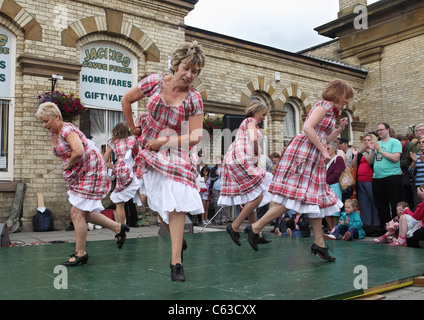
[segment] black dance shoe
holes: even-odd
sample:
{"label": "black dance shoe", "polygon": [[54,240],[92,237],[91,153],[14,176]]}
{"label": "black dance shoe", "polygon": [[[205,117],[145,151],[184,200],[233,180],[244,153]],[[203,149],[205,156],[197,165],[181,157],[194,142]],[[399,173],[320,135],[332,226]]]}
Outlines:
{"label": "black dance shoe", "polygon": [[259,235],[253,232],[252,227],[251,225],[247,225],[244,230],[244,234],[245,232],[248,236],[248,241],[252,248],[256,251],[258,251],[258,245],[257,247]]}
{"label": "black dance shoe", "polygon": [[270,240],[266,238],[261,234],[258,239],[258,244],[266,244],[271,242],[273,240]]}
{"label": "black dance shoe", "polygon": [[121,224],[121,229],[120,233],[116,234],[115,237],[117,240],[117,244],[119,249],[121,249],[125,242],[126,236],[126,232],[129,232],[130,230],[130,228],[125,224]]}
{"label": "black dance shoe", "polygon": [[84,256],[80,257],[79,257],[74,254],[73,254],[69,257],[73,258],[72,257],[76,258],[72,261],[69,260],[62,263],[60,264],[68,267],[73,266],[77,266],[80,262],[81,264],[82,265],[87,264],[88,260],[88,255],[87,252]]}
{"label": "black dance shoe", "polygon": [[241,246],[241,244],[239,240],[240,235],[239,232],[235,232],[232,227],[232,225],[231,223],[226,226],[226,231],[230,236],[233,242],[237,244],[239,246]]}
{"label": "black dance shoe", "polygon": [[181,264],[177,263],[176,265],[170,265],[171,271],[171,280],[175,282],[183,282],[186,280],[183,268]]}
{"label": "black dance shoe", "polygon": [[336,258],[329,255],[328,250],[330,249],[328,246],[324,248],[320,247],[314,243],[313,244],[311,247],[311,254],[315,255],[318,253],[321,259],[331,262],[333,262],[337,259]]}

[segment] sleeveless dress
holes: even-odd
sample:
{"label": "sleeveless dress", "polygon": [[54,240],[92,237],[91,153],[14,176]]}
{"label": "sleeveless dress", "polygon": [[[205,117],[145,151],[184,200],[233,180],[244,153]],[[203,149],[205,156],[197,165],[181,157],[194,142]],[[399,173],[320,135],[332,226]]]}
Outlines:
{"label": "sleeveless dress", "polygon": [[218,202],[218,206],[230,206],[244,204],[257,198],[263,192],[263,198],[258,207],[266,205],[270,200],[268,189],[272,179],[272,174],[267,172],[258,165],[258,156],[254,154],[253,143],[250,139],[250,136],[247,127],[249,123],[253,122],[257,132],[259,142],[263,136],[254,118],[246,118],[241,124],[237,132],[235,140],[230,146],[224,158],[222,167],[221,180],[221,190]]}
{"label": "sleeveless dress", "polygon": [[128,200],[133,199],[139,205],[141,205],[141,201],[137,192],[140,187],[141,181],[134,176],[133,168],[134,166],[133,151],[136,147],[137,142],[135,136],[130,136],[124,139],[118,139],[110,142],[108,145],[113,151],[117,160],[114,165],[113,169],[113,173],[116,177],[116,181],[114,190],[110,196],[111,201],[115,203],[127,202]]}
{"label": "sleeveless dress", "polygon": [[[311,218],[321,218],[340,211],[343,205],[331,188],[326,182],[326,166],[322,153],[318,150],[304,133],[294,137],[283,153],[275,174],[271,183],[269,190],[271,194],[271,201],[284,205],[288,209],[301,213],[306,213]],[[326,112],[325,116],[317,125],[315,130],[321,142],[325,145],[327,136],[334,130],[336,121],[335,112],[328,101],[319,101],[313,107],[308,115],[307,120],[314,109],[319,106],[324,107]]]}
{"label": "sleeveless dress", "polygon": [[107,168],[102,157],[92,141],[86,138],[84,134],[73,124],[64,122],[61,132],[59,133],[58,144],[53,146],[53,154],[62,160],[62,167],[66,166],[72,153],[72,150],[66,140],[69,134],[74,132],[77,133],[84,147],[84,152],[81,160],[77,163],[69,170],[63,170],[63,176],[68,185],[69,191],[68,190],[69,201],[72,205],[83,211],[98,212],[105,210],[100,200],[105,197],[110,190],[111,184],[107,172]]}
{"label": "sleeveless dress", "polygon": [[169,213],[175,210],[179,212],[188,212],[192,214],[199,214],[204,212],[203,205],[196,185],[197,171],[197,155],[196,146],[184,146],[176,148],[162,148],[158,151],[152,151],[144,148],[149,141],[162,137],[183,135],[189,133],[189,116],[203,114],[203,102],[200,94],[194,87],[190,88],[188,93],[179,106],[169,106],[163,102],[160,96],[164,74],[153,74],[139,81],[138,86],[144,96],[148,99],[147,104],[148,114],[141,114],[138,125],[141,129],[141,134],[137,139],[139,146],[139,151],[135,159],[134,171],[137,178],[142,179],[141,192],[146,194],[150,208],[160,214],[164,222],[169,223]]}

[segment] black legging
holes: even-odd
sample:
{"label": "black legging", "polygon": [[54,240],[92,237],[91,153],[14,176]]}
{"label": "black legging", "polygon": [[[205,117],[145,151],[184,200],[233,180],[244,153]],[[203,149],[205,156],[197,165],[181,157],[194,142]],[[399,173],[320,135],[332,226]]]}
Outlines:
{"label": "black legging", "polygon": [[424,239],[424,227],[422,227],[414,232],[413,236],[411,238],[407,238],[407,246],[410,247],[420,248],[419,243],[419,241],[423,241]]}

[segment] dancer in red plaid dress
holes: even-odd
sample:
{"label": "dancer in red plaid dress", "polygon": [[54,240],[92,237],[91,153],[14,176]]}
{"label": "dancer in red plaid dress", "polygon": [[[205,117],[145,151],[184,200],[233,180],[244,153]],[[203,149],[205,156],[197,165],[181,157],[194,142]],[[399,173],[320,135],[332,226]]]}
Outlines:
{"label": "dancer in red plaid dress", "polygon": [[310,251],[328,261],[332,261],[336,259],[330,256],[322,235],[322,218],[340,210],[343,205],[326,182],[326,164],[330,159],[327,149],[327,143],[335,139],[343,130],[347,124],[347,118],[340,119],[340,127],[334,131],[337,116],[342,108],[354,95],[351,85],[342,80],[333,80],[325,89],[322,94],[323,101],[317,102],[310,111],[305,121],[302,133],[294,137],[283,153],[269,190],[272,195],[271,200],[276,203],[260,220],[246,227],[249,242],[253,249],[257,251],[258,234],[266,224],[277,218],[290,209],[300,213],[305,213],[309,215],[315,238]]}
{"label": "dancer in red plaid dress", "polygon": [[[108,145],[108,147],[103,157],[104,157],[107,167],[113,170],[113,175],[115,178],[115,187],[110,196],[111,201],[116,204],[116,221],[120,223],[124,223],[126,218],[125,215],[125,203],[131,199],[140,206],[141,204],[139,194],[138,192],[142,181],[135,177],[133,169],[134,165],[133,153],[137,153],[137,142],[135,137],[130,135],[128,127],[125,123],[121,122],[115,125],[112,132],[112,137]],[[113,165],[110,161],[110,160],[113,151],[116,161]]]}
{"label": "dancer in red plaid dress", "polygon": [[[163,226],[170,233],[172,247],[171,268],[171,281],[186,281],[182,265],[182,250],[187,246],[183,238],[186,211],[192,214],[199,214],[204,212],[202,202],[196,185],[197,169],[197,158],[196,145],[201,141],[203,118],[203,104],[201,96],[197,90],[192,86],[192,82],[196,79],[204,65],[205,59],[200,46],[195,42],[180,44],[174,53],[171,63],[174,75],[154,74],[141,80],[137,87],[130,90],[122,99],[122,106],[125,118],[132,134],[137,136],[140,150],[136,158],[135,172],[137,177],[143,178],[142,191],[147,195],[149,208],[159,213]],[[148,115],[143,115],[138,126],[134,126],[131,104],[145,97],[148,99],[147,103]]]}
{"label": "dancer in red plaid dress", "polygon": [[64,178],[68,185],[69,190],[68,192],[69,200],[72,205],[71,212],[71,218],[74,226],[76,243],[76,249],[74,254],[72,254],[70,259],[61,264],[68,266],[73,266],[87,263],[88,259],[86,248],[87,222],[103,226],[115,232],[119,249],[124,243],[126,236],[125,232],[129,231],[129,227],[124,224],[117,223],[99,212],[104,209],[100,200],[108,193],[111,184],[107,174],[107,169],[103,159],[92,141],[88,140],[85,136],[76,126],[71,123],[63,122],[62,116],[56,104],[51,102],[47,102],[40,105],[37,111],[36,115],[41,122],[43,127],[50,131],[53,145],[53,154],[62,160],[63,174]]}
{"label": "dancer in red plaid dress", "polygon": [[[260,149],[259,142],[261,141],[262,135],[258,126],[265,118],[267,114],[267,107],[259,101],[252,101],[246,108],[245,119],[241,124],[237,132],[235,140],[230,146],[225,156],[223,163],[223,169],[221,175],[221,192],[218,201],[218,206],[226,206],[243,205],[242,210],[232,224],[227,225],[226,230],[234,242],[240,246],[239,235],[238,229],[246,218],[252,223],[257,221],[255,209],[269,203],[269,198],[268,189],[272,179],[272,174],[267,172],[257,164],[260,156]],[[262,237],[262,243],[267,243],[266,239]]]}

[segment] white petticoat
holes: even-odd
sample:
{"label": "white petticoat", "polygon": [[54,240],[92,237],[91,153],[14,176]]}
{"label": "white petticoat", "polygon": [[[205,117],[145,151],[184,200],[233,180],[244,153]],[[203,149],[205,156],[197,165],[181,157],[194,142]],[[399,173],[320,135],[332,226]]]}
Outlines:
{"label": "white petticoat", "polygon": [[100,212],[104,210],[101,200],[93,200],[79,197],[73,194],[69,191],[68,192],[68,199],[71,204],[72,205],[79,209],[83,211],[92,212]]}
{"label": "white petticoat", "polygon": [[265,177],[261,184],[256,188],[249,193],[241,195],[233,196],[220,196],[218,200],[218,206],[226,206],[243,205],[251,201],[256,199],[262,192],[263,198],[261,202],[257,207],[261,207],[265,205],[270,202],[271,195],[268,191],[273,175],[267,171]]}
{"label": "white petticoat", "polygon": [[116,203],[127,202],[128,200],[133,199],[133,202],[137,204],[138,206],[142,206],[141,200],[139,196],[138,190],[139,190],[143,180],[137,178],[134,174],[133,169],[135,162],[132,156],[132,148],[125,153],[124,161],[126,165],[130,171],[130,175],[133,179],[129,186],[123,190],[119,192],[113,191],[110,196],[111,202]]}
{"label": "white petticoat", "polygon": [[150,167],[147,172],[143,176],[140,191],[143,194],[147,196],[149,208],[158,212],[164,222],[169,224],[169,213],[174,211],[179,212],[186,212],[192,214],[200,214],[204,212],[204,210],[200,195],[197,189],[176,181],[157,171]]}
{"label": "white petticoat", "polygon": [[304,204],[299,201],[291,199],[277,195],[271,194],[271,198],[270,201],[278,204],[282,204],[286,208],[294,211],[299,213],[303,213],[307,214],[309,218],[323,218],[326,216],[330,216],[340,211],[344,204],[339,199],[335,205],[324,208],[321,208],[317,205],[310,205]]}

